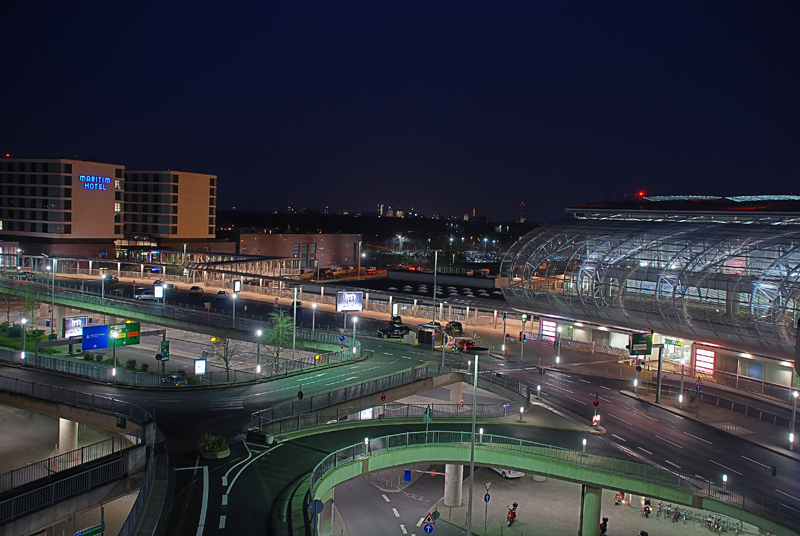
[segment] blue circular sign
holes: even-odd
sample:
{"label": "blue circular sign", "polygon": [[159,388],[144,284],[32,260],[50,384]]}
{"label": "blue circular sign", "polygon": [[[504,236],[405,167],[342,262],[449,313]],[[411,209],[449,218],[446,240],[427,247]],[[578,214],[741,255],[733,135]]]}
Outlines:
{"label": "blue circular sign", "polygon": [[488,493],[486,493],[484,497],[484,500],[487,504],[490,500],[490,494]]}
{"label": "blue circular sign", "polygon": [[339,337],[339,341],[344,343],[345,339],[344,335],[340,335]]}
{"label": "blue circular sign", "polygon": [[423,530],[426,534],[430,534],[434,532],[434,525],[430,524],[425,524],[423,528]]}
{"label": "blue circular sign", "polygon": [[698,383],[695,387],[697,392],[700,392],[701,390],[701,385],[699,384]]}

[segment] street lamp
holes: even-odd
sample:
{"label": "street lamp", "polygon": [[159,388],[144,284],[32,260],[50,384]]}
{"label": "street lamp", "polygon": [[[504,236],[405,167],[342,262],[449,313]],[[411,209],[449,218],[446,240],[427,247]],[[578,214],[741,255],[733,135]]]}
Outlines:
{"label": "street lamp", "polygon": [[235,321],[236,301],[237,296],[236,292],[231,294],[232,306],[232,316],[233,328],[235,329],[236,326]]}
{"label": "street lamp", "polygon": [[789,436],[790,446],[790,450],[793,450],[794,444],[794,434],[796,419],[797,403],[798,395],[798,391],[792,391],[793,403],[792,422]]}
{"label": "street lamp", "polygon": [[585,454],[586,451],[587,439],[585,438],[583,438],[582,441],[582,449]]}
{"label": "street lamp", "polygon": [[477,394],[478,372],[478,355],[475,355],[475,365],[473,383],[472,416],[471,437],[470,475],[469,478],[469,497],[467,519],[467,534],[472,535],[472,517],[473,495],[474,468],[475,448],[476,422],[476,408]]}
{"label": "street lamp", "polygon": [[317,307],[317,303],[315,302],[313,303],[312,304],[312,339],[315,335],[315,315]]}
{"label": "street lamp", "polygon": [[57,267],[57,260],[53,259],[52,279],[51,304],[50,317],[51,335],[55,333],[54,324],[54,301],[55,293],[54,295],[55,279],[55,274]]}
{"label": "street lamp", "polygon": [[361,250],[362,250],[362,241],[358,241],[358,263],[357,280],[360,280],[361,272],[361,259],[364,255]]}
{"label": "street lamp", "polygon": [[116,344],[117,332],[113,330],[110,334],[112,341],[112,348],[113,364],[112,373],[115,383],[117,380],[117,371],[116,348]]}
{"label": "street lamp", "polygon": [[520,357],[521,363],[523,360],[524,347],[525,335],[525,326],[527,319],[527,315],[523,313],[522,318],[522,332],[520,338]]}
{"label": "street lamp", "polygon": [[557,348],[556,364],[557,366],[560,362],[560,351],[561,343],[560,341],[561,337],[562,327],[558,325],[557,330],[556,340]]}
{"label": "street lamp", "polygon": [[[436,282],[438,263],[438,250],[434,250],[435,256],[433,290],[433,307],[432,316],[433,320],[436,320]],[[441,342],[444,343],[444,341]]]}
{"label": "street lamp", "polygon": [[353,316],[352,320],[353,326],[353,352],[355,355],[356,349],[356,326],[358,321],[358,317],[354,316]]}
{"label": "street lamp", "polygon": [[256,373],[259,374],[261,373],[260,356],[260,346],[262,334],[262,329],[261,331],[260,329],[256,331],[257,341],[257,356]]}
{"label": "street lamp", "polygon": [[21,321],[23,325],[22,328],[22,346],[21,357],[23,364],[26,356],[26,330],[27,318],[23,317]]}
{"label": "street lamp", "polygon": [[295,357],[296,347],[296,327],[297,305],[297,298],[298,286],[294,284],[293,288],[294,292],[293,307],[293,327],[292,350],[292,360],[294,361]]}
{"label": "street lamp", "polygon": [[104,295],[105,297],[104,290],[104,285],[106,277],[106,274],[102,274],[101,277],[101,301],[104,301]]}

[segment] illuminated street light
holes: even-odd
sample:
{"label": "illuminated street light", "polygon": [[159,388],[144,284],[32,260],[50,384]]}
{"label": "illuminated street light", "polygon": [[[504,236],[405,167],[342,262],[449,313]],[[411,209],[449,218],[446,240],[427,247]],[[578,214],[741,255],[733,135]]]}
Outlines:
{"label": "illuminated street light", "polygon": [[257,356],[256,373],[259,374],[261,373],[260,356],[260,348],[261,338],[263,333],[260,329],[256,331],[257,341]]}

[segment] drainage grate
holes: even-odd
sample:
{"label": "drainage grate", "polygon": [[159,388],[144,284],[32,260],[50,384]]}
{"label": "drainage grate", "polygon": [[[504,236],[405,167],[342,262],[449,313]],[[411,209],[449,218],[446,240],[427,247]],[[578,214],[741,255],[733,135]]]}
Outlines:
{"label": "drainage grate", "polygon": [[754,432],[740,426],[730,423],[711,423],[711,426],[721,430],[735,434],[745,435],[748,434],[753,434]]}

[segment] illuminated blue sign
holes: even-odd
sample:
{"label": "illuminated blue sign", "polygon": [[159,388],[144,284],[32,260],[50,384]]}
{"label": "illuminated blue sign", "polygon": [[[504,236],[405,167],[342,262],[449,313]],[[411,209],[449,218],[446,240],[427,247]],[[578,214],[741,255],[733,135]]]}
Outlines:
{"label": "illuminated blue sign", "polygon": [[84,188],[91,190],[107,190],[106,184],[111,184],[111,179],[108,177],[102,177],[86,175],[80,175],[80,181],[84,183]]}

